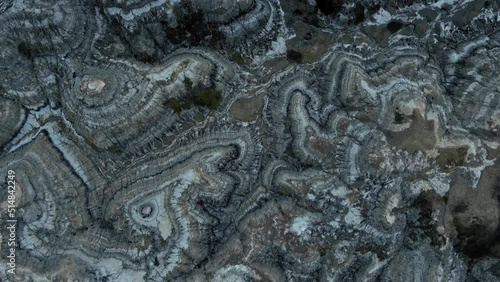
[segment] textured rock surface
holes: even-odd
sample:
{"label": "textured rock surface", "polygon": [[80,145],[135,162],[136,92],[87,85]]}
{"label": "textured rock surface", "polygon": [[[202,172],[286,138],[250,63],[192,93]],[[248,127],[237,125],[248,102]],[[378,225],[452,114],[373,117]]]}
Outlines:
{"label": "textured rock surface", "polygon": [[[164,0],[28,1],[10,0],[0,3],[0,176],[5,177],[10,169],[16,172],[17,262],[16,275],[6,273],[7,231],[2,229],[0,281],[495,281],[500,281],[500,36],[500,1],[473,0],[410,1],[272,0]],[[2,219],[6,213],[7,191],[0,194]]]}

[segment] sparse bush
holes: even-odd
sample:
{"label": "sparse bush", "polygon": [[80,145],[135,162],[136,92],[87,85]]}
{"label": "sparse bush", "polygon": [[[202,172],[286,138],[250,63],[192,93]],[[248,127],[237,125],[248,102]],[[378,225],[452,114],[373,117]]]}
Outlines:
{"label": "sparse bush", "polygon": [[287,51],[287,55],[286,55],[288,60],[293,61],[297,63],[301,63],[303,58],[303,54],[295,50],[291,49]]}
{"label": "sparse bush", "polygon": [[183,108],[181,104],[178,100],[171,98],[166,101],[166,103],[169,107],[173,109],[176,114],[179,114],[182,110]]}
{"label": "sparse bush", "polygon": [[239,53],[233,53],[230,58],[233,61],[241,65],[245,64],[243,56]]}
{"label": "sparse bush", "polygon": [[191,79],[186,77],[183,82],[185,86],[187,91],[190,92],[192,89],[193,83]]}
{"label": "sparse bush", "polygon": [[400,22],[396,21],[392,21],[387,24],[387,29],[392,33],[394,33],[400,30],[403,26],[404,25]]}
{"label": "sparse bush", "polygon": [[199,90],[195,95],[193,101],[196,105],[201,106],[203,106],[213,110],[217,108],[217,107],[220,103],[222,99],[222,97],[219,91],[212,87],[213,88],[207,88]]}
{"label": "sparse bush", "polygon": [[31,49],[26,42],[21,42],[18,46],[18,52],[22,55],[28,58],[32,58],[33,56],[32,50]]}
{"label": "sparse bush", "polygon": [[165,101],[164,104],[168,106],[173,109],[176,114],[180,114],[184,110],[190,109],[193,104],[197,106],[205,107],[212,110],[216,109],[222,100],[222,96],[220,92],[215,87],[193,86],[193,82],[189,78],[185,78],[183,82],[186,88],[187,94],[183,97],[176,99],[172,98]]}
{"label": "sparse bush", "polygon": [[343,0],[316,0],[317,6],[322,13],[326,15],[331,15],[334,17],[341,11],[343,4]]}

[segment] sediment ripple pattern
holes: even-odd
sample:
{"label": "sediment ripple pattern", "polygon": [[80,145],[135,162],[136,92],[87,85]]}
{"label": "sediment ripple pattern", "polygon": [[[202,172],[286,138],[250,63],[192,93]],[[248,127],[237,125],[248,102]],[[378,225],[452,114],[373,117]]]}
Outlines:
{"label": "sediment ripple pattern", "polygon": [[[500,260],[500,165],[498,158],[500,143],[500,43],[498,1],[440,1],[428,5],[394,1],[345,1],[345,5],[322,7],[319,1],[272,0],[238,1],[173,0],[11,1],[0,2],[0,135],[0,176],[16,171],[17,263],[16,276],[8,275],[6,264],[0,264],[0,281],[498,281]],[[2,214],[8,205],[7,193],[1,193],[0,204]]]}

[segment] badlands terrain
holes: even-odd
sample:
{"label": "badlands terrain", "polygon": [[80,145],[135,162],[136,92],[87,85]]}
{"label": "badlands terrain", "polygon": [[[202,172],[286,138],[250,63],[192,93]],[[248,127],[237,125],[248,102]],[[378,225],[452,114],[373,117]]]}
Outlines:
{"label": "badlands terrain", "polygon": [[[0,2],[0,132],[1,218],[6,220],[9,203],[15,207],[15,274],[9,273],[7,237],[12,236],[2,220],[0,281],[423,281],[500,282],[500,8],[500,0],[129,0],[4,0]],[[10,173],[15,172],[15,203],[9,201],[7,190]]]}

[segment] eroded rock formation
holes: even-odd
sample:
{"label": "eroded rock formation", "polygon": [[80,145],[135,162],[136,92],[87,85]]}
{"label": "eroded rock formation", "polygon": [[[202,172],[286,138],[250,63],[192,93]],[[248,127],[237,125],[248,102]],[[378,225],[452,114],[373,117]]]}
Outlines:
{"label": "eroded rock formation", "polygon": [[[9,274],[5,263],[0,264],[1,281],[492,281],[500,280],[500,164],[498,160],[500,119],[500,30],[499,1],[325,1],[275,0],[235,1],[170,0],[24,1],[10,0],[0,4],[0,148],[0,176],[16,173],[16,275]],[[6,191],[0,194],[2,217],[8,204]],[[7,250],[6,231],[2,230],[2,261]]]}

